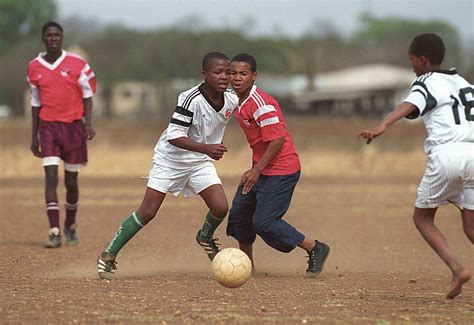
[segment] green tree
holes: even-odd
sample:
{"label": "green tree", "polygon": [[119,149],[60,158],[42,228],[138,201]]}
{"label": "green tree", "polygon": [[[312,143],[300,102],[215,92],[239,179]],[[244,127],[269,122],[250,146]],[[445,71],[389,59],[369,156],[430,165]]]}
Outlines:
{"label": "green tree", "polygon": [[366,14],[361,16],[362,27],[354,36],[354,46],[359,48],[360,58],[365,57],[366,62],[372,62],[376,61],[400,65],[407,65],[407,53],[408,47],[413,37],[419,34],[429,32],[436,33],[442,37],[448,50],[445,62],[446,67],[454,65],[458,62],[461,50],[459,37],[456,29],[446,22],[435,20],[422,21],[416,20],[396,18],[377,18]]}
{"label": "green tree", "polygon": [[38,31],[45,22],[55,17],[56,13],[56,7],[53,0],[0,0],[0,56],[9,50],[19,39],[38,33]]}

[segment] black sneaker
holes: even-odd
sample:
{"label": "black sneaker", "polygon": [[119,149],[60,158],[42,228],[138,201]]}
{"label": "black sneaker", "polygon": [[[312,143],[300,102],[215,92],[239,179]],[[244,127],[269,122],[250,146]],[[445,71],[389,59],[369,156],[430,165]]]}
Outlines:
{"label": "black sneaker", "polygon": [[64,233],[66,240],[66,245],[70,246],[74,246],[78,245],[78,240],[74,224],[71,228],[66,228],[64,229]]}
{"label": "black sneaker", "polygon": [[319,241],[315,241],[316,243],[315,247],[310,251],[308,257],[309,257],[308,262],[308,268],[306,271],[307,276],[311,276],[312,277],[317,275],[321,272],[323,268],[330,251],[330,249],[328,245]]}
{"label": "black sneaker", "polygon": [[114,273],[117,268],[115,258],[103,253],[99,256],[97,260],[97,264],[98,274],[101,279],[111,280],[114,276]]}
{"label": "black sneaker", "polygon": [[218,243],[215,242],[218,241],[218,238],[214,239],[212,237],[209,241],[201,240],[200,237],[200,231],[197,232],[196,239],[197,243],[203,248],[208,257],[210,261],[212,261],[219,251]]}
{"label": "black sneaker", "polygon": [[61,245],[61,241],[60,232],[59,228],[55,227],[52,228],[48,230],[48,240],[43,244],[45,248],[59,248]]}

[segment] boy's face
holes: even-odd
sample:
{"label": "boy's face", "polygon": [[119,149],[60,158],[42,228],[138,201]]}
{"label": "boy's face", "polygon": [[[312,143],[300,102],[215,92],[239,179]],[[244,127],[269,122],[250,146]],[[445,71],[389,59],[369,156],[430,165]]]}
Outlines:
{"label": "boy's face", "polygon": [[202,71],[202,75],[205,82],[213,89],[218,92],[226,92],[229,82],[229,61],[224,59],[213,59],[208,70]]}
{"label": "boy's face", "polygon": [[409,58],[414,71],[417,76],[420,76],[424,74],[429,71],[429,65],[427,59],[423,56],[416,56],[415,54],[409,53]]}
{"label": "boy's face", "polygon": [[55,52],[61,50],[62,46],[63,36],[63,34],[60,29],[54,26],[51,26],[46,30],[42,37],[42,40],[45,45],[47,51],[50,52]]}
{"label": "boy's face", "polygon": [[249,63],[245,62],[233,61],[230,66],[230,81],[232,86],[234,90],[237,94],[244,94],[252,87],[255,80],[256,80],[257,72],[252,72],[251,67]]}

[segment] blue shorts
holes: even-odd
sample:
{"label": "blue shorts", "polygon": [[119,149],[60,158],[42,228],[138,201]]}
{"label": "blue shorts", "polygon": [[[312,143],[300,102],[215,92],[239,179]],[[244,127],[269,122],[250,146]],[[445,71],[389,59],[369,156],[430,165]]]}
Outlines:
{"label": "blue shorts", "polygon": [[249,193],[245,195],[242,194],[242,186],[239,186],[233,200],[229,215],[227,229],[227,235],[233,237],[243,244],[248,245],[252,244],[255,240],[257,234],[270,246],[282,252],[290,252],[304,240],[304,235],[298,231],[292,226],[282,219],[289,207],[295,187],[300,177],[300,171],[293,174],[279,176],[269,176],[261,175],[257,182]]}

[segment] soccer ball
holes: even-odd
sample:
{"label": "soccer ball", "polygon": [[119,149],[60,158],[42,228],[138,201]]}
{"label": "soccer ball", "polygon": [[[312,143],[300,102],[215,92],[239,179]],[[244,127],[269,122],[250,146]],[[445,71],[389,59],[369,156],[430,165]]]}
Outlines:
{"label": "soccer ball", "polygon": [[227,248],[220,251],[214,258],[212,262],[212,271],[214,279],[223,286],[229,288],[236,288],[241,286],[250,278],[252,270],[252,264],[250,258],[242,251],[236,248]]}

